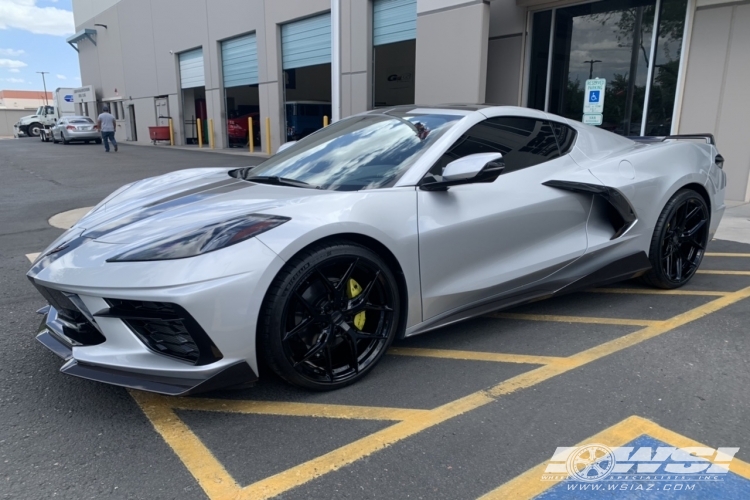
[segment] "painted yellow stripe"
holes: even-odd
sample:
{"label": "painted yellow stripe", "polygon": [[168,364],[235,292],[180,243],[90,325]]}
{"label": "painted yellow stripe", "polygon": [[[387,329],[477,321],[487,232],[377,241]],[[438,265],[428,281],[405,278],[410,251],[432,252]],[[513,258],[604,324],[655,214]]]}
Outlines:
{"label": "painted yellow stripe", "polygon": [[732,292],[697,290],[667,290],[632,288],[594,288],[586,291],[592,293],[625,294],[663,295],[690,296],[723,296]]}
{"label": "painted yellow stripe", "polygon": [[200,440],[165,403],[164,397],[138,391],[130,390],[130,394],[134,398],[157,431],[194,476],[209,498],[216,499],[234,498],[240,493],[240,487],[226,470]]}
{"label": "painted yellow stripe", "polygon": [[750,253],[734,253],[714,252],[706,252],[703,256],[710,257],[725,257],[746,258],[750,258]]}
{"label": "painted yellow stripe", "polygon": [[413,356],[461,360],[482,361],[532,364],[539,364],[543,365],[555,363],[566,363],[568,359],[563,357],[541,356],[515,354],[472,351],[415,348],[400,347],[390,349],[388,354],[393,354],[405,356]]}
{"label": "painted yellow stripe", "polygon": [[25,255],[30,262],[34,262],[36,259],[40,254],[39,252],[35,253],[30,253]]}
{"label": "painted yellow stripe", "polygon": [[[480,391],[433,409],[421,416],[398,423],[326,454],[243,488],[240,498],[254,500],[272,498],[318,477],[341,468],[426,429],[495,401],[500,396],[533,386],[563,373],[694,321],[746,298],[750,297],[750,286],[712,301],[687,312],[611,341],[568,358],[572,363],[546,365],[507,380],[486,391]],[[194,475],[201,471],[191,470]]]}
{"label": "painted yellow stripe", "polygon": [[698,270],[696,274],[717,275],[731,275],[746,276],[750,276],[750,271],[743,271],[721,270]]}
{"label": "painted yellow stripe", "polygon": [[[653,422],[637,416],[632,416],[605,430],[580,442],[575,446],[581,446],[593,443],[597,443],[612,447],[620,447],[645,434],[672,446],[680,448],[691,447],[708,447],[708,446],[664,428]],[[492,491],[482,496],[478,500],[503,500],[511,498],[519,500],[525,500],[534,498],[560,482],[540,480],[547,466],[547,461],[538,465]],[[730,471],[750,480],[750,464],[734,457],[730,466]]]}
{"label": "painted yellow stripe", "polygon": [[662,321],[634,319],[607,318],[558,315],[530,314],[515,313],[493,313],[488,316],[501,319],[508,319],[536,321],[597,324],[635,326],[650,326],[660,324]]}
{"label": "painted yellow stripe", "polygon": [[423,416],[398,423],[321,456],[243,488],[238,498],[244,500],[257,500],[273,498],[295,487],[302,485],[318,477],[342,468],[404,439],[459,415],[477,408],[494,400],[481,391],[432,410]]}
{"label": "painted yellow stripe", "polygon": [[210,399],[196,398],[181,398],[179,399],[171,399],[167,402],[171,407],[186,410],[190,410],[270,415],[297,416],[348,419],[387,420],[400,421],[419,416],[429,410],[375,407],[284,402]]}

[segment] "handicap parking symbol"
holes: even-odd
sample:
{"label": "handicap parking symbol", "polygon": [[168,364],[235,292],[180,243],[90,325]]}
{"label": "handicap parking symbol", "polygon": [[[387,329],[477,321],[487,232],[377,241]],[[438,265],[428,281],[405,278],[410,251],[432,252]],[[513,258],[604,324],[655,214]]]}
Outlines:
{"label": "handicap parking symbol", "polygon": [[589,94],[589,102],[594,103],[596,103],[600,102],[600,91],[598,90],[591,90]]}

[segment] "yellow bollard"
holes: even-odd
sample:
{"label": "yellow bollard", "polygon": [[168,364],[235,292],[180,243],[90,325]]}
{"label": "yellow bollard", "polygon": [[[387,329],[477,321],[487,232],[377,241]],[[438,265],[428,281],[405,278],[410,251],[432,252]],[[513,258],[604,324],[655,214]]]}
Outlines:
{"label": "yellow bollard", "polygon": [[266,117],[266,151],[268,155],[271,155],[271,124],[270,117]]}
{"label": "yellow bollard", "polygon": [[249,152],[254,152],[254,136],[253,121],[252,117],[248,117],[249,142]]}
{"label": "yellow bollard", "polygon": [[323,127],[327,127],[329,124],[329,119],[327,115],[324,115],[323,120]]}
{"label": "yellow bollard", "polygon": [[213,119],[209,119],[209,140],[210,148],[213,149],[215,148],[214,128],[214,124]]}
{"label": "yellow bollard", "polygon": [[203,143],[203,139],[201,123],[201,119],[199,117],[196,121],[197,130],[198,138],[198,147],[202,149]]}
{"label": "yellow bollard", "polygon": [[169,118],[169,124],[170,142],[170,146],[174,146],[174,135],[173,122],[172,118]]}

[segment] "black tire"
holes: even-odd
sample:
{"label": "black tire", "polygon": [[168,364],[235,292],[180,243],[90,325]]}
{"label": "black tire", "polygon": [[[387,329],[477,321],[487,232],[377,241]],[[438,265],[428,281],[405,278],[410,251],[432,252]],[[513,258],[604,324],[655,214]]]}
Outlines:
{"label": "black tire", "polygon": [[297,386],[318,391],[334,390],[348,385],[361,379],[378,363],[396,336],[401,312],[399,291],[396,279],[385,261],[378,255],[365,247],[346,241],[340,241],[313,246],[292,258],[276,277],[265,297],[259,320],[259,350],[268,366],[283,379]]}
{"label": "black tire", "polygon": [[102,139],[97,139],[95,140],[96,144],[102,144]]}
{"label": "black tire", "polygon": [[42,127],[41,124],[37,123],[31,123],[27,128],[27,135],[30,137],[37,137],[40,135],[40,131]]}
{"label": "black tire", "polygon": [[689,189],[681,189],[667,203],[657,221],[648,254],[653,268],[642,278],[645,283],[654,287],[665,289],[674,289],[685,285],[691,280],[701,263],[708,241],[708,234],[710,223],[710,213],[707,205],[701,194]]}
{"label": "black tire", "polygon": [[61,132],[61,139],[63,144],[66,145],[70,144],[70,142],[69,140],[65,138],[65,136],[63,132]]}
{"label": "black tire", "polygon": [[55,138],[54,133],[51,133],[53,143],[56,144],[57,144],[60,142]]}

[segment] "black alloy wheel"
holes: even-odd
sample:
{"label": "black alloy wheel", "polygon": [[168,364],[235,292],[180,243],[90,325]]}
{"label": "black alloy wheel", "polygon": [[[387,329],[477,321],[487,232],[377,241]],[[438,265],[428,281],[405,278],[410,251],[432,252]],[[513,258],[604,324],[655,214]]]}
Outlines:
{"label": "black alloy wheel", "polygon": [[315,390],[332,390],[348,385],[360,379],[376,365],[392,342],[399,326],[399,292],[395,278],[388,266],[377,254],[364,247],[346,242],[316,246],[291,260],[276,278],[266,297],[259,325],[260,342],[268,365],[285,380],[299,386]]}
{"label": "black alloy wheel", "polygon": [[643,277],[646,283],[659,288],[669,289],[681,287],[691,280],[701,263],[708,241],[710,218],[708,207],[702,196],[692,190],[684,189],[675,194],[666,205],[657,222],[651,244],[649,256],[653,268]]}

